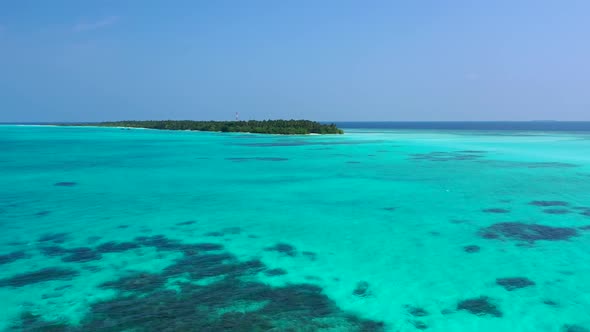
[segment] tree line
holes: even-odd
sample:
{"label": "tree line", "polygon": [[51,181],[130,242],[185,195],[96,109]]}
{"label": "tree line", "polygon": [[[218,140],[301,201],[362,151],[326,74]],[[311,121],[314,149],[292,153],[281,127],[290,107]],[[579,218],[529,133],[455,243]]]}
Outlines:
{"label": "tree line", "polygon": [[109,127],[127,127],[170,130],[191,130],[221,132],[243,132],[267,134],[284,134],[288,135],[307,134],[343,134],[342,130],[337,128],[335,124],[322,124],[317,122],[306,120],[266,120],[260,121],[256,120],[242,121],[211,121],[173,120],[152,120],[150,121],[121,121],[94,123],[85,125]]}

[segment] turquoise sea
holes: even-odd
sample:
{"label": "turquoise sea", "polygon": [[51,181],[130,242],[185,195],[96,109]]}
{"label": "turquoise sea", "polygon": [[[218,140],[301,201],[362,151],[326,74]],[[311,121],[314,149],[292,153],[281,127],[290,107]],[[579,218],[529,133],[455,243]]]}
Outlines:
{"label": "turquoise sea", "polygon": [[467,130],[351,129],[341,136],[284,136],[165,131],[134,129],[3,125],[0,134],[0,331],[513,331],[590,331],[590,132]]}

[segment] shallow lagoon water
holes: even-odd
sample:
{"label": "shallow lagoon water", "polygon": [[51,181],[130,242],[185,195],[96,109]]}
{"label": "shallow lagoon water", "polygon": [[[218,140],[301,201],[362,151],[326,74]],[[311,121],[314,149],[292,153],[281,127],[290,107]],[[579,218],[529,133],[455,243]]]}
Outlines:
{"label": "shallow lagoon water", "polygon": [[350,130],[343,136],[276,136],[77,127],[0,126],[0,329],[37,331],[47,327],[89,330],[151,330],[141,320],[179,330],[202,323],[214,330],[276,330],[380,331],[584,331],[590,324],[590,133],[376,130]]}

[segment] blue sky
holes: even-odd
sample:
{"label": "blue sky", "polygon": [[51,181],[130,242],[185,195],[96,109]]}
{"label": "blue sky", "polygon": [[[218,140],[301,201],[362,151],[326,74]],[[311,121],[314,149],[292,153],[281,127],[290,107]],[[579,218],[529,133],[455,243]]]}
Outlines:
{"label": "blue sky", "polygon": [[316,120],[421,120],[590,120],[590,0],[550,1],[541,0],[449,1],[428,0],[386,1],[223,1],[61,1],[0,1],[0,122],[29,121],[89,121],[135,119],[232,119],[237,110],[243,119],[286,118],[304,118]]}

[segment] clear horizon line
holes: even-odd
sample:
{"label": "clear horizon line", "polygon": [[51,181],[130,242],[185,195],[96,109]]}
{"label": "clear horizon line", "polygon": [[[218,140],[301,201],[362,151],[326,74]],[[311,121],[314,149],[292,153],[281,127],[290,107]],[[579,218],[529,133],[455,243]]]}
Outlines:
{"label": "clear horizon line", "polygon": [[[319,122],[350,123],[432,123],[449,123],[453,122],[474,123],[509,122],[516,123],[539,122],[590,122],[590,119],[586,120],[320,120],[298,119],[293,118],[291,119],[284,118],[282,119],[256,119],[238,120],[241,121],[248,121],[252,120],[254,121],[277,120],[306,120]],[[0,121],[0,124],[49,124],[72,123],[95,123],[108,122],[131,121],[215,121],[220,122],[224,121],[231,122],[237,120],[206,120],[184,119],[144,119],[140,120],[130,119],[125,120],[108,120],[86,121],[5,121]]]}

